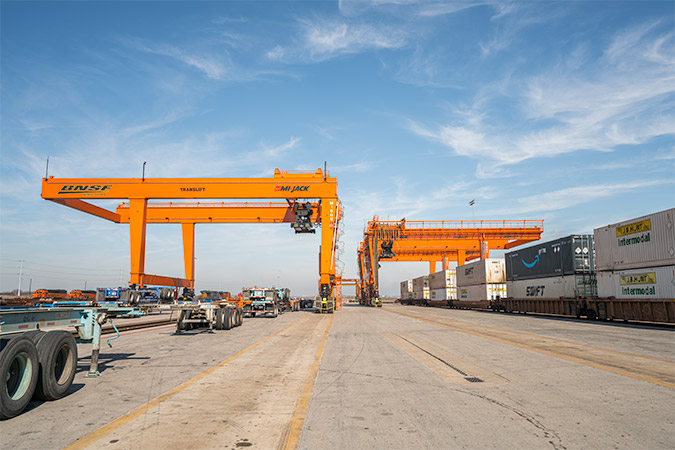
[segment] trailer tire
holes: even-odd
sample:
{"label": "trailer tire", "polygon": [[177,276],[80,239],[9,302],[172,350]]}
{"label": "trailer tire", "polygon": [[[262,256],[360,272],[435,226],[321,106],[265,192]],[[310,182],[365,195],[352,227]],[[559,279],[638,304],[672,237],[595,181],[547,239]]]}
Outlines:
{"label": "trailer tire", "polygon": [[65,330],[48,332],[36,345],[38,354],[39,369],[38,383],[35,392],[35,398],[42,400],[55,400],[64,396],[71,387],[77,368],[77,346],[73,335]]}
{"label": "trailer tire", "polygon": [[191,314],[191,311],[185,309],[181,309],[179,315],[177,322],[177,330],[178,332],[185,331],[189,330],[191,324],[187,323],[185,323],[185,320],[190,318]]}
{"label": "trailer tire", "polygon": [[0,340],[0,420],[9,419],[21,413],[30,402],[38,382],[39,365],[38,352],[35,345],[30,337],[21,335],[16,337]]}
{"label": "trailer tire", "polygon": [[223,328],[225,330],[230,330],[232,327],[232,311],[234,311],[230,308],[226,308],[224,311],[224,315]]}
{"label": "trailer tire", "polygon": [[235,312],[236,320],[236,326],[241,326],[243,322],[243,312],[241,308],[236,308]]}
{"label": "trailer tire", "polygon": [[216,318],[215,329],[218,330],[222,330],[223,328],[223,318],[225,313],[225,309],[221,308],[219,308],[216,312]]}

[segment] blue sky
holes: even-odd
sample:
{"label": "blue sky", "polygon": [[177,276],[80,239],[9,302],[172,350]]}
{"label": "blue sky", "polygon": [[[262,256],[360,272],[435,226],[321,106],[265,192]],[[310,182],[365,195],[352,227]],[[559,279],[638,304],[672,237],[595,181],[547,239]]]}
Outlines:
{"label": "blue sky", "polygon": [[[356,276],[356,250],[365,222],[377,214],[381,218],[420,220],[472,219],[468,201],[474,198],[476,219],[545,219],[545,240],[575,233],[592,233],[593,228],[675,206],[675,13],[673,1],[370,1],[328,2],[0,2],[1,37],[0,212],[0,290],[17,289],[19,260],[25,260],[22,287],[79,288],[118,284],[129,279],[129,229],[40,199],[40,185],[49,155],[49,173],[57,177],[138,177],[144,160],[148,177],[236,177],[271,176],[274,168],[314,170],[327,162],[345,209],[340,260],[346,277]],[[316,293],[318,236],[294,235],[286,225],[200,225],[196,231],[197,288],[239,291],[244,285],[287,284],[296,295]],[[148,227],[146,272],[172,276],[183,276],[180,226],[156,225]],[[382,263],[381,293],[396,295],[399,281],[429,272],[425,263]]]}

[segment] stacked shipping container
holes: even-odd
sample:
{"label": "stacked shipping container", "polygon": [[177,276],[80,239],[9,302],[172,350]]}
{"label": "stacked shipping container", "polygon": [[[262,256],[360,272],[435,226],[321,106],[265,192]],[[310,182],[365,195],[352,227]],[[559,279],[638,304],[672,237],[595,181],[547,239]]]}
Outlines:
{"label": "stacked shipping container", "polygon": [[593,297],[597,295],[594,240],[592,235],[573,235],[510,252],[505,255],[506,265],[506,276],[508,297],[515,298],[529,298],[550,299],[588,297]]}
{"label": "stacked shipping container", "polygon": [[595,229],[594,234],[597,245],[598,293],[600,298],[635,299],[675,299],[675,229],[674,225],[675,208]]}
{"label": "stacked shipping container", "polygon": [[413,279],[413,302],[417,304],[424,304],[430,297],[429,280],[429,276],[425,275]]}
{"label": "stacked shipping container", "polygon": [[457,267],[457,279],[458,301],[452,303],[458,306],[473,306],[486,307],[492,301],[506,296],[504,260],[493,258],[477,261]]}
{"label": "stacked shipping container", "polygon": [[443,270],[445,271],[436,272],[429,275],[429,280],[430,296],[427,303],[432,306],[447,306],[451,300],[457,300],[457,289],[456,274],[455,270]]}
{"label": "stacked shipping container", "polygon": [[413,279],[409,280],[405,280],[400,283],[400,302],[403,304],[408,303],[412,300],[413,296]]}

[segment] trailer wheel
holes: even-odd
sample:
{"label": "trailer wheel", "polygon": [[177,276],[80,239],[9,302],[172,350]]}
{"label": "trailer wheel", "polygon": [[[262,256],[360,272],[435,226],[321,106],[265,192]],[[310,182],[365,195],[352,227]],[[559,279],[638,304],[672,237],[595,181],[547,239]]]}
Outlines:
{"label": "trailer wheel", "polygon": [[223,321],[224,311],[226,311],[222,308],[219,308],[216,312],[216,318],[215,329],[218,330],[222,330],[223,328]]}
{"label": "trailer wheel", "polygon": [[23,335],[0,341],[0,345],[4,347],[0,352],[0,419],[9,419],[21,413],[29,403],[35,390],[38,380],[39,367],[38,352],[31,338]]}
{"label": "trailer wheel", "polygon": [[587,309],[586,315],[587,315],[588,320],[595,320],[597,317],[597,315],[595,311],[591,309]]}
{"label": "trailer wheel", "polygon": [[189,319],[191,315],[191,310],[181,309],[179,315],[177,322],[177,330],[178,332],[185,331],[189,330],[191,324],[185,322],[185,320]]}
{"label": "trailer wheel", "polygon": [[235,326],[241,326],[243,323],[243,312],[241,308],[236,308],[236,313],[235,313],[237,320],[237,325]]}
{"label": "trailer wheel", "polygon": [[73,335],[66,331],[53,331],[47,333],[37,344],[38,359],[40,367],[37,386],[35,392],[35,398],[43,400],[55,400],[64,396],[71,387],[77,366],[77,346]]}
{"label": "trailer wheel", "polygon": [[223,327],[224,330],[230,330],[232,327],[232,315],[233,310],[230,308],[225,308],[223,312],[224,316]]}

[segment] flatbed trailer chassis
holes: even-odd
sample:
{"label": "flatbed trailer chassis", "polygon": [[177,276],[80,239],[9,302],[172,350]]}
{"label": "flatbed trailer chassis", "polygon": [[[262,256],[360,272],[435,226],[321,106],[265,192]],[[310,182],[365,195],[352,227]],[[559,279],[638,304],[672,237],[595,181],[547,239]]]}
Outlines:
{"label": "flatbed trailer chassis", "polygon": [[209,303],[205,304],[183,305],[170,308],[179,312],[176,328],[177,333],[198,328],[207,328],[210,330],[227,330],[242,325],[244,314],[242,308],[232,306],[228,304],[218,304]]}

